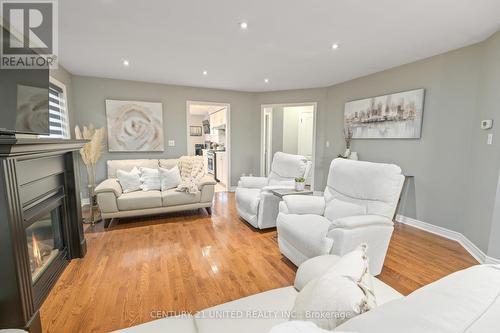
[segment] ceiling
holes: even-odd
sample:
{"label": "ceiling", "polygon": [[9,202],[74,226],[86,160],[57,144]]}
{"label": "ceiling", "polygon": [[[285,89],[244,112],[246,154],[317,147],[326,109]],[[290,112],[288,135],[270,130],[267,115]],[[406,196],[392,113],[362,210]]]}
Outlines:
{"label": "ceiling", "polygon": [[[500,0],[285,0],[147,0],[59,0],[60,62],[72,74],[193,86],[219,88],[244,91],[267,91],[328,86],[482,41],[500,28]],[[243,21],[248,22],[248,30],[241,30],[239,24]],[[332,50],[332,43],[340,43],[340,49]],[[131,63],[129,67],[122,66],[125,59]],[[205,69],[209,75],[201,74]]]}
{"label": "ceiling", "polygon": [[214,112],[215,112],[225,108],[219,105],[203,104],[189,104],[189,110],[190,114],[195,115],[200,115],[205,116]]}

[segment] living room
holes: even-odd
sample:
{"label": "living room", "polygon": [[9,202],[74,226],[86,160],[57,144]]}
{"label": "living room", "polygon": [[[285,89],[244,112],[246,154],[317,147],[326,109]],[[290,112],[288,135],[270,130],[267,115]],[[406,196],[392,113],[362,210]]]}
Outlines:
{"label": "living room", "polygon": [[[1,248],[0,331],[39,332],[328,332],[497,332],[500,309],[500,158],[495,117],[500,113],[500,2],[493,0],[469,2],[443,1],[291,1],[153,1],[146,3],[131,0],[41,1],[51,7],[3,0],[2,5],[2,60],[0,70]],[[57,62],[38,68],[22,67],[21,42],[38,59]],[[294,108],[303,113],[284,125]],[[296,144],[290,151],[284,141],[289,140]],[[44,52],[40,44],[50,46],[51,52]]]}

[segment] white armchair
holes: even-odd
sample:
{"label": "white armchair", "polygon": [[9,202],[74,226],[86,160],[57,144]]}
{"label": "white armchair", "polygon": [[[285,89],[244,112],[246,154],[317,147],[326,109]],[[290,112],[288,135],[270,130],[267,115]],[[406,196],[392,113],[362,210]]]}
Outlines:
{"label": "white armchair", "polygon": [[331,162],[326,188],[323,196],[286,196],[279,206],[279,214],[277,219],[278,241],[280,251],[297,266],[310,258],[326,254],[333,254],[341,256],[357,247],[361,243],[367,243],[370,262],[370,270],[373,275],[380,274],[393,230],[393,219],[404,182],[404,178],[399,167],[395,165],[357,161],[342,159],[336,159]]}
{"label": "white armchair", "polygon": [[238,214],[246,221],[256,228],[262,229],[275,227],[278,213],[278,205],[281,200],[270,192],[273,189],[281,189],[294,188],[295,177],[302,177],[306,178],[311,168],[311,163],[303,156],[277,152],[273,158],[269,177],[241,177],[236,190],[236,206]]}

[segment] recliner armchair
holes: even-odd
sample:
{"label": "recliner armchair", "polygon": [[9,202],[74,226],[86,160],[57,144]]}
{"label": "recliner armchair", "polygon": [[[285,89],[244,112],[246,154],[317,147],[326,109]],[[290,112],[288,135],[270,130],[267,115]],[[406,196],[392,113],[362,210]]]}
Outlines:
{"label": "recliner armchair", "polygon": [[273,158],[269,177],[241,177],[236,190],[236,206],[239,216],[256,228],[262,229],[275,227],[278,213],[278,206],[281,199],[270,192],[273,189],[280,189],[295,188],[295,177],[302,177],[307,178],[309,172],[311,168],[311,163],[303,156],[277,152]]}
{"label": "recliner armchair", "polygon": [[394,227],[393,220],[404,182],[404,178],[399,167],[395,165],[348,160],[339,158],[333,160],[331,164],[324,196],[306,196],[300,195],[286,196],[279,206],[279,214],[277,220],[278,242],[281,253],[298,266],[309,258],[326,254],[333,254],[341,256],[357,247],[362,242],[368,243],[368,253],[370,260],[370,272],[374,275],[380,274]]}

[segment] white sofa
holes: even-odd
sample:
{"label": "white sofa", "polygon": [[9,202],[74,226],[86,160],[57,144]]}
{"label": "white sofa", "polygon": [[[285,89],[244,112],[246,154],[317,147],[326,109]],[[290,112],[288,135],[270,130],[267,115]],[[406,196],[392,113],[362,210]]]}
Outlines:
{"label": "white sofa", "polygon": [[[333,331],[368,333],[497,333],[500,326],[500,265],[477,265],[465,270],[454,273],[422,288],[405,297],[381,281],[374,278],[374,291],[376,296],[378,307],[351,319],[338,327]],[[165,318],[117,331],[121,333],[161,333],[165,332],[186,333],[268,333],[271,328],[288,320],[288,313],[293,307],[297,293],[310,281],[326,272],[337,260],[337,256],[327,255],[310,259],[300,266],[296,276],[295,286],[279,288],[206,309],[192,315]]]}
{"label": "white sofa", "polygon": [[307,178],[309,172],[312,164],[303,156],[277,152],[274,156],[272,162],[269,177],[241,177],[236,190],[236,206],[239,216],[256,228],[262,229],[275,227],[278,213],[278,206],[281,199],[270,192],[273,189],[281,189],[294,188],[295,184],[295,178],[300,177]]}
{"label": "white sofa", "polygon": [[123,193],[122,188],[116,177],[116,173],[118,169],[129,171],[136,167],[158,168],[159,167],[169,169],[177,165],[178,159],[138,159],[134,160],[111,160],[107,161],[107,166],[108,178],[96,187],[95,192],[102,217],[105,221],[106,228],[112,218],[118,218],[159,214],[163,213],[195,209],[205,208],[210,215],[216,181],[208,175],[204,176],[198,184],[200,191],[195,194],[191,194],[170,189],[166,191],[138,191],[127,193]]}
{"label": "white sofa", "polygon": [[397,165],[356,161],[338,158],[331,163],[324,196],[286,196],[280,205],[277,221],[278,241],[280,251],[297,266],[309,258],[326,254],[333,254],[341,256],[355,249],[360,243],[368,243],[370,262],[370,272],[375,275],[380,274],[393,230],[393,219],[404,181],[404,177],[401,173],[401,169]]}

